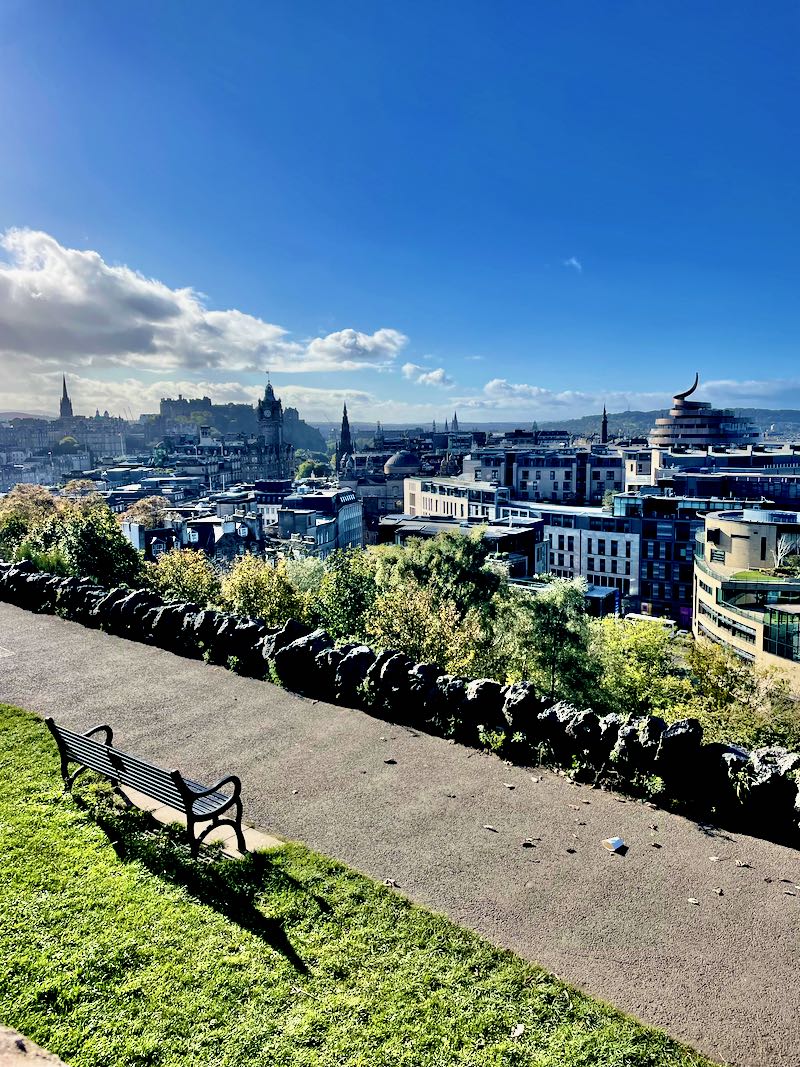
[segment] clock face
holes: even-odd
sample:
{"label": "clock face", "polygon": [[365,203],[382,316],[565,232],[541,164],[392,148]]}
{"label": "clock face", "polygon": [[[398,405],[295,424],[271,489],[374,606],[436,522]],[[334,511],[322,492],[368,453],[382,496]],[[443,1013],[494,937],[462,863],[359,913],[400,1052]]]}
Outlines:
{"label": "clock face", "polygon": [[264,418],[267,419],[271,417],[271,411],[267,409],[264,412]]}

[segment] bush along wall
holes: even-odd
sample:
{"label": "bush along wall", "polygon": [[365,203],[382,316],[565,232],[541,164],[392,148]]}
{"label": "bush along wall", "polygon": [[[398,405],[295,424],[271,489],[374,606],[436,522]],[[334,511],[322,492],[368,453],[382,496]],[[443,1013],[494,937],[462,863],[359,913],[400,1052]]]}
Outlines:
{"label": "bush along wall", "polygon": [[443,673],[436,664],[417,664],[401,651],[375,651],[362,644],[335,644],[326,632],[290,619],[282,628],[268,628],[261,620],[235,616],[189,603],[166,602],[150,590],[104,589],[85,579],[64,578],[36,571],[31,563],[0,564],[0,598],[29,611],[52,614],[126,638],[152,644],[176,654],[224,666],[248,677],[277,681],[287,689],[311,697],[369,711],[373,715],[474,746],[489,748],[519,764],[543,763],[566,769],[575,779],[644,796],[692,816],[800,847],[800,754],[777,747],[748,750],[735,745],[704,743],[701,723],[691,718],[668,725],[656,716],[599,715],[562,702],[548,706],[529,681],[504,685],[489,679],[470,681]]}

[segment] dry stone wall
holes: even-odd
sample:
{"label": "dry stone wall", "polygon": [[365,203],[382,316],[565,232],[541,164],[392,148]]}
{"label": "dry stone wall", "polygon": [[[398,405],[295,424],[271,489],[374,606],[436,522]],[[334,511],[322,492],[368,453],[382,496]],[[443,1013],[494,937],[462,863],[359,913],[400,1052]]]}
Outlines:
{"label": "dry stone wall", "polygon": [[257,679],[270,679],[299,694],[368,711],[374,715],[475,746],[489,744],[511,760],[525,764],[544,762],[567,768],[578,779],[640,793],[656,788],[659,801],[700,818],[800,846],[800,754],[776,747],[749,751],[736,745],[704,742],[701,723],[691,718],[668,725],[656,716],[599,715],[563,702],[548,706],[529,681],[505,685],[489,679],[469,680],[448,675],[433,663],[417,664],[401,651],[375,651],[363,644],[335,644],[326,632],[292,619],[280,628],[268,628],[261,620],[236,616],[190,603],[166,603],[151,590],[104,589],[85,579],[63,578],[36,571],[30,563],[0,564],[0,599],[34,612],[54,614],[129,639],[151,644],[183,656],[202,659]]}

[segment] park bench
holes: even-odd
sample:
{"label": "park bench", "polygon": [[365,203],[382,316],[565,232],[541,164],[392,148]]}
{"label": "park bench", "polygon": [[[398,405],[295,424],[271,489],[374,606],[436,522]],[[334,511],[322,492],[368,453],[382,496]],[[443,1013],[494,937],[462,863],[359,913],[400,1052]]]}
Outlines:
{"label": "park bench", "polygon": [[[81,735],[56,724],[50,716],[46,722],[56,741],[61,759],[61,772],[66,792],[70,791],[77,777],[87,769],[107,777],[126,803],[131,801],[121,791],[123,786],[133,789],[164,805],[177,809],[186,816],[192,856],[197,856],[201,842],[214,828],[226,825],[234,828],[239,849],[243,853],[247,851],[241,824],[242,817],[241,782],[237,776],[230,775],[208,788],[183,776],[178,770],[166,770],[112,747],[113,733],[109,725],[100,725]],[[196,823],[211,823],[200,833],[196,834]],[[69,763],[79,763],[78,769],[70,773]],[[233,790],[230,794],[220,791],[227,786]],[[231,814],[225,818],[219,817],[231,809]],[[95,738],[96,734],[103,734],[102,741]]]}

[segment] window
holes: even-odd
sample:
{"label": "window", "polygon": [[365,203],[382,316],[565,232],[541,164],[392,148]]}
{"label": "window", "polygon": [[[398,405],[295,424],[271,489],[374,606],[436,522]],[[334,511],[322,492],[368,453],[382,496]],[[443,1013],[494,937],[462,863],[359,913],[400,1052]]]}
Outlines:
{"label": "window", "polygon": [[605,564],[606,564],[605,558],[601,558],[599,561],[599,568],[601,572],[605,572],[606,568]]}
{"label": "window", "polygon": [[616,559],[612,559],[611,564],[611,572],[616,574],[617,572],[617,561]]}
{"label": "window", "polygon": [[555,478],[555,472],[554,470],[550,470],[549,474],[550,476],[550,480],[554,480]]}
{"label": "window", "polygon": [[630,576],[631,572],[631,565],[629,561],[626,561],[625,566],[625,574]]}
{"label": "window", "polygon": [[618,556],[618,540],[611,540],[611,556]]}
{"label": "window", "polygon": [[564,557],[563,553],[559,553],[558,558],[558,565],[563,568],[564,562]]}
{"label": "window", "polygon": [[598,554],[604,555],[606,551],[606,544],[605,539],[598,539]]}
{"label": "window", "polygon": [[558,537],[558,549],[563,550],[565,546],[565,538],[563,534],[559,534]]}
{"label": "window", "polygon": [[762,561],[766,559],[766,537],[761,537],[760,550],[760,558]]}
{"label": "window", "polygon": [[587,542],[588,546],[588,552],[591,554],[593,551],[593,539],[590,537]]}
{"label": "window", "polygon": [[589,558],[588,561],[588,570],[590,571],[594,571],[595,569],[595,562],[593,558]]}
{"label": "window", "polygon": [[631,557],[631,541],[626,541],[625,548],[625,554],[628,559]]}
{"label": "window", "polygon": [[574,536],[570,535],[567,539],[567,548],[569,552],[574,552]]}

